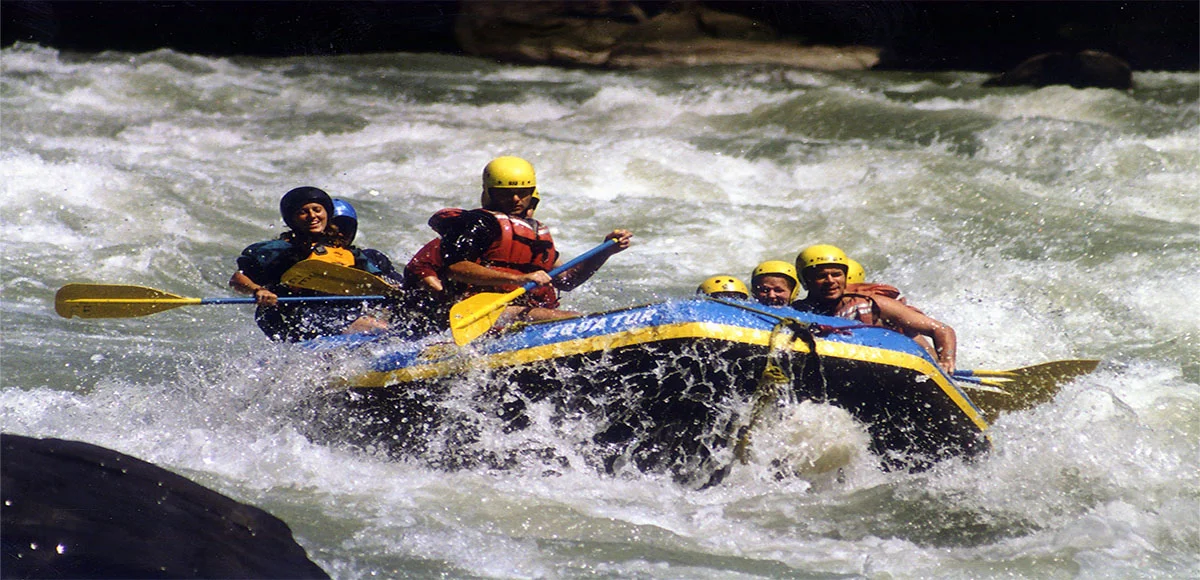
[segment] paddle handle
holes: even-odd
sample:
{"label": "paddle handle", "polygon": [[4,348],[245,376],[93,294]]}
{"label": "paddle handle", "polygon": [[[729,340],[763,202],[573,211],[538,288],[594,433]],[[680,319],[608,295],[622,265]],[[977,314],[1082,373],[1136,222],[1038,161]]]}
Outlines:
{"label": "paddle handle", "polygon": [[[617,243],[616,238],[609,238],[603,243],[580,255],[548,272],[548,275],[552,278],[556,277],[566,271],[606,250]],[[526,291],[533,290],[538,284],[532,281],[521,286]]]}
{"label": "paddle handle", "polygon": [[[537,286],[537,282],[531,281],[518,288],[503,295],[487,306],[480,308],[465,316],[455,319],[455,310],[451,309],[451,329],[458,329],[465,328],[484,318],[498,309],[506,305]],[[548,272],[549,277],[554,278],[567,270],[591,258],[617,243],[616,239],[610,238],[597,246]],[[469,339],[459,343],[464,345]]]}
{"label": "paddle handle", "polygon": [[[301,297],[279,297],[277,302],[329,302],[352,301],[379,300],[385,300],[386,297],[379,295],[363,295],[361,296],[323,296]],[[252,297],[233,297],[229,298],[205,298],[200,300],[197,304],[251,304],[256,302],[256,299]]]}

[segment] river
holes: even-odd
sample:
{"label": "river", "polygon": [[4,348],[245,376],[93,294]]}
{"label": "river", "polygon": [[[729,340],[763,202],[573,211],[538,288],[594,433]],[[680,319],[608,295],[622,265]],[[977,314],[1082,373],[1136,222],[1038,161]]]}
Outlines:
{"label": "river", "polygon": [[[1189,288],[1200,288],[1200,73],[1136,72],[1131,92],[1063,87],[982,89],[980,73],[817,72],[774,67],[706,67],[630,72],[521,67],[446,55],[399,54],[275,59],[198,57],[174,52],[75,54],[20,43],[0,52],[0,216],[11,237],[2,258],[0,429],[15,434],[83,440],[146,459],[283,518],[316,562],[336,578],[1195,578],[1200,574],[1200,319]],[[438,470],[308,440],[285,412],[321,384],[322,371],[300,347],[266,342],[245,305],[189,306],[142,318],[70,321],[54,314],[54,292],[70,282],[138,284],[192,297],[230,296],[227,283],[243,246],[279,235],[279,196],[295,186],[314,185],[355,204],[360,220],[358,245],[381,249],[401,264],[434,234],[425,222],[436,209],[476,205],[481,167],[492,157],[510,154],[528,158],[538,170],[544,220],[567,258],[584,252],[616,226],[634,231],[635,244],[563,301],[572,309],[595,312],[685,295],[713,273],[746,276],[760,260],[791,260],[806,244],[835,243],[865,265],[869,279],[899,286],[913,303],[958,331],[960,368],[1003,369],[1068,358],[1101,358],[1099,370],[1072,382],[1051,403],[1000,418],[990,430],[994,451],[972,463],[950,461],[918,474],[879,471],[868,457],[835,481],[733,474],[723,484],[697,492],[659,474],[610,475],[587,469]]]}

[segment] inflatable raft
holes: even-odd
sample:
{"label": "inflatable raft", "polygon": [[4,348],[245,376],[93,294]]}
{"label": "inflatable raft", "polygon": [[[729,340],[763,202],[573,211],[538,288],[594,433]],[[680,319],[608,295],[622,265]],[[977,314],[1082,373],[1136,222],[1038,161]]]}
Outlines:
{"label": "inflatable raft", "polygon": [[871,450],[886,468],[919,470],[948,457],[971,457],[989,449],[984,416],[921,346],[902,334],[845,320],[738,302],[698,298],[652,304],[551,322],[516,325],[489,333],[461,348],[441,337],[419,342],[361,335],[323,338],[309,344],[340,362],[341,374],[319,403],[307,407],[306,423],[323,436],[337,435],[363,445],[449,469],[484,464],[502,467],[519,460],[519,452],[553,456],[555,449],[540,448],[536,437],[521,439],[520,432],[531,429],[570,431],[582,457],[611,472],[633,465],[641,471],[669,473],[682,482],[703,486],[720,480],[761,409],[797,401],[812,401],[842,408],[869,432]]}

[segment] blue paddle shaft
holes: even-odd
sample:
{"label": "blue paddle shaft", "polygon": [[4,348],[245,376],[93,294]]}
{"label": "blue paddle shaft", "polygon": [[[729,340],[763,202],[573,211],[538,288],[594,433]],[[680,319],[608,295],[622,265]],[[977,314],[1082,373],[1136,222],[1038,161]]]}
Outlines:
{"label": "blue paddle shaft", "polygon": [[[324,296],[302,297],[279,297],[278,302],[332,302],[355,301],[364,301],[385,300],[386,297],[379,295],[364,295],[362,296]],[[251,304],[256,302],[256,298],[250,297],[243,298],[237,297],[235,298],[207,298],[201,299],[200,304]]]}
{"label": "blue paddle shaft", "polygon": [[[618,242],[616,239],[610,238],[603,243],[569,261],[551,270],[548,274],[551,278],[556,277],[571,268],[595,256]],[[538,284],[532,281],[523,285],[523,289],[526,291],[533,290]]]}

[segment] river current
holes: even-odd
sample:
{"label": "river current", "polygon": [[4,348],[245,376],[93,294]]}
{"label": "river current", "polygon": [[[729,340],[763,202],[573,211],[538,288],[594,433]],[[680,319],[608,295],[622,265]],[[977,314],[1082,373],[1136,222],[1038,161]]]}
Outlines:
{"label": "river current", "polygon": [[[749,66],[614,72],[511,66],[462,57],[408,54],[274,59],[197,57],[174,52],[74,54],[20,44],[0,51],[0,221],[11,235],[2,256],[0,430],[25,435],[83,440],[148,460],[284,519],[313,559],[335,578],[1187,578],[1200,576],[1200,320],[1190,288],[1200,287],[1200,77],[1196,72],[1135,72],[1133,91],[1056,87],[981,89],[982,73],[824,72]],[[762,259],[792,260],[806,244],[835,243],[865,265],[869,279],[899,286],[912,302],[959,333],[959,368],[1004,369],[1061,359],[1098,358],[1098,371],[1067,384],[1051,403],[1002,417],[990,430],[994,451],[972,463],[949,461],[921,474],[883,472],[862,456],[837,478],[775,477],[751,464],[701,492],[654,473],[610,475],[589,469],[440,470],[307,439],[285,412],[323,382],[322,368],[300,347],[267,342],[244,305],[189,306],[142,318],[70,321],[54,314],[54,291],[70,282],[137,284],[192,297],[230,296],[227,282],[242,247],[280,234],[279,197],[294,186],[313,185],[354,203],[360,219],[359,245],[381,249],[401,264],[434,234],[425,221],[438,208],[476,206],[482,165],[498,155],[520,155],[536,165],[542,199],[539,211],[567,258],[586,251],[616,226],[634,231],[635,244],[563,301],[570,309],[598,311],[688,295],[713,273],[747,274]],[[806,418],[814,437],[857,439],[818,409]]]}

